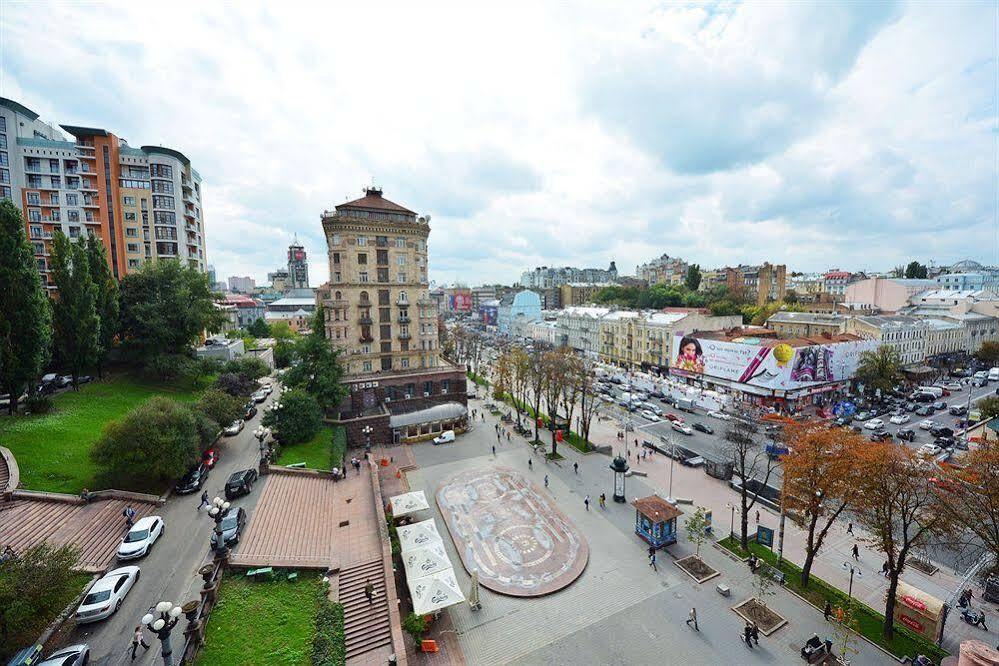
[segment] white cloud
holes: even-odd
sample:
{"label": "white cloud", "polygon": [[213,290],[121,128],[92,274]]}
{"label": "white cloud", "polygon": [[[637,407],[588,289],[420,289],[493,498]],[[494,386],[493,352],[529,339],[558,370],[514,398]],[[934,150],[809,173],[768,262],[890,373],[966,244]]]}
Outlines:
{"label": "white cloud", "polygon": [[144,3],[7,3],[1,18],[0,91],[56,122],[106,127],[135,144],[166,144],[187,153],[204,178],[208,252],[220,275],[251,274],[261,279],[284,261],[284,248],[296,232],[309,251],[314,282],[327,278],[320,214],[374,179],[391,199],[433,217],[431,277],[440,281],[512,281],[524,268],[544,264],[605,265],[614,258],[624,270],[665,251],[705,265],[770,260],[801,270],[890,266],[909,258],[994,260],[996,67],[993,6],[986,2],[939,5],[726,3],[655,6],[518,4],[317,5],[293,2],[278,5],[175,3],[168,12]]}

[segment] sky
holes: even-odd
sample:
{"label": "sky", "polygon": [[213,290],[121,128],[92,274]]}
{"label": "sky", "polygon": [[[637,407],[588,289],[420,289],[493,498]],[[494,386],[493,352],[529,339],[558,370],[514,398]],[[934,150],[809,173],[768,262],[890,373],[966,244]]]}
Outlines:
{"label": "sky", "polygon": [[999,2],[729,2],[683,3],[609,2],[397,3],[169,3],[36,2],[7,1],[0,5],[0,95],[17,100],[50,122],[106,128],[134,145],[157,144],[182,150],[202,176],[208,257],[220,276],[251,275],[259,281],[286,262],[285,250],[295,235],[307,248],[313,285],[329,279],[321,212],[360,195],[373,182],[390,199],[431,218],[430,279],[439,283],[511,283],[534,265],[617,266],[623,274],[664,252],[710,268],[741,263],[785,263],[789,271],[886,270],[914,259],[948,265],[964,258],[999,264],[999,134],[997,130]]}

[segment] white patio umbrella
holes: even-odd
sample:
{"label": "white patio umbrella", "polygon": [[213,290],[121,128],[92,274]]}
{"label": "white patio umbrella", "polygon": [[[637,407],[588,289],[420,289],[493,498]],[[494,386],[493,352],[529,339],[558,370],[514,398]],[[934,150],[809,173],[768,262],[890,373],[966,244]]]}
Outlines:
{"label": "white patio umbrella", "polygon": [[409,581],[413,604],[413,612],[418,615],[428,614],[440,609],[460,603],[465,601],[465,596],[461,591],[455,578],[452,568]]}
{"label": "white patio umbrella", "polygon": [[420,511],[429,509],[429,505],[423,490],[406,493],[390,498],[393,516],[400,517]]}
{"label": "white patio umbrella", "polygon": [[406,571],[407,579],[417,579],[425,576],[452,568],[452,564],[449,559],[443,546],[440,542],[434,542],[422,547],[412,549],[402,554],[403,564]]}
{"label": "white patio umbrella", "polygon": [[442,540],[433,519],[430,519],[397,528],[401,549],[403,553],[413,549],[422,547],[432,543],[441,544]]}

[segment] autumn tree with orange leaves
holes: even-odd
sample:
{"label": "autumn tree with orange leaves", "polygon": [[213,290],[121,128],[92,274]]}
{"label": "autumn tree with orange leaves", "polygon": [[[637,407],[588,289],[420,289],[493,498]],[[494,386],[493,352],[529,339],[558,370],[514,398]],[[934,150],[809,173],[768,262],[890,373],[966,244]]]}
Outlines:
{"label": "autumn tree with orange leaves", "polygon": [[857,463],[862,460],[861,453],[869,442],[863,437],[845,428],[829,428],[823,424],[803,423],[785,425],[783,438],[790,452],[782,457],[783,473],[783,504],[787,512],[806,532],[806,554],[801,574],[801,585],[807,586],[814,559],[820,550],[831,527],[837,519],[857,498],[863,467]]}
{"label": "autumn tree with orange leaves", "polygon": [[964,541],[976,546],[984,545],[985,549],[992,554],[994,563],[999,563],[999,442],[984,442],[976,449],[969,452],[961,458],[960,465],[943,468],[937,488],[940,511],[947,513],[963,530]]}

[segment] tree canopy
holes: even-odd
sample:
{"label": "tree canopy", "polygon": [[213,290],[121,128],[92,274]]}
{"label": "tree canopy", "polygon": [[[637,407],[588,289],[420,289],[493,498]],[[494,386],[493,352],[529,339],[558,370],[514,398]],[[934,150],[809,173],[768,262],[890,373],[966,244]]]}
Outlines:
{"label": "tree canopy", "polygon": [[923,279],[927,278],[928,272],[927,266],[919,263],[918,261],[912,261],[905,267],[905,279]]}
{"label": "tree canopy", "polygon": [[6,653],[5,647],[14,648],[27,641],[32,641],[75,594],[79,593],[80,579],[74,571],[78,557],[73,547],[66,545],[56,548],[43,541],[0,563],[0,657]]}
{"label": "tree canopy", "polygon": [[95,288],[95,307],[99,322],[99,329],[96,352],[96,363],[99,376],[103,377],[104,362],[119,332],[120,314],[120,294],[119,287],[110,270],[106,249],[99,237],[94,234],[89,234],[85,246],[92,281]]}
{"label": "tree canopy", "polygon": [[861,352],[856,377],[870,391],[880,390],[883,394],[889,392],[898,384],[902,377],[902,362],[896,350],[888,345],[880,345],[877,350]]}
{"label": "tree canopy", "polygon": [[55,344],[59,360],[69,368],[75,388],[79,376],[85,369],[96,362],[100,343],[100,322],[96,308],[97,290],[92,279],[91,267],[84,241],[73,242],[60,231],[55,231],[51,256],[51,268],[53,281],[60,293],[53,305],[53,321]]}
{"label": "tree canopy", "polygon": [[310,334],[298,341],[295,352],[300,361],[288,370],[283,381],[286,386],[302,389],[314,397],[323,411],[333,410],[346,396],[346,389],[341,382],[343,371],[340,361],[340,352],[332,346],[325,336],[324,308],[319,306],[312,318]]}
{"label": "tree canopy", "polygon": [[312,438],[322,426],[323,413],[317,400],[311,395],[301,390],[292,390],[281,396],[279,409],[274,409],[267,412],[262,420],[262,424],[272,429],[276,438],[283,444],[294,444],[306,441]]}

